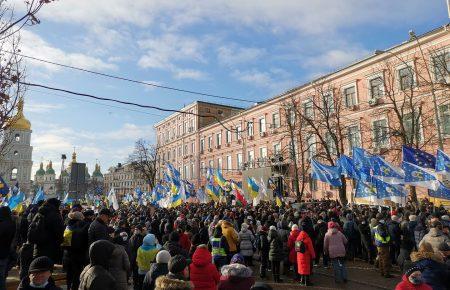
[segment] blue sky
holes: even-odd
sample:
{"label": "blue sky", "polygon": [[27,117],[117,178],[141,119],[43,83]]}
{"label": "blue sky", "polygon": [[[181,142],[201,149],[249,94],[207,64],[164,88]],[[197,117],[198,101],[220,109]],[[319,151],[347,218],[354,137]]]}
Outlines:
{"label": "blue sky", "polygon": [[[328,1],[320,0],[275,1],[261,0],[196,1],[142,0],[127,1],[111,0],[59,0],[45,6],[38,14],[42,24],[25,28],[22,32],[22,50],[24,54],[62,63],[164,85],[250,100],[263,100],[370,54],[377,49],[383,49],[407,40],[410,28],[419,34],[448,23],[447,8],[444,0],[377,1],[355,0]],[[131,108],[142,112],[131,111],[87,102],[83,98],[32,88],[26,94],[25,112],[32,123],[32,138],[34,167],[33,174],[41,161],[53,160],[57,171],[61,153],[70,154],[75,146],[80,162],[87,162],[91,172],[97,159],[100,163],[104,172],[109,166],[125,161],[138,137],[154,141],[153,124],[168,115],[159,111]],[[33,61],[26,60],[28,81],[101,96],[176,109],[196,100],[215,102],[245,107],[250,104],[173,92],[91,75]],[[21,0],[10,0],[20,9]]]}

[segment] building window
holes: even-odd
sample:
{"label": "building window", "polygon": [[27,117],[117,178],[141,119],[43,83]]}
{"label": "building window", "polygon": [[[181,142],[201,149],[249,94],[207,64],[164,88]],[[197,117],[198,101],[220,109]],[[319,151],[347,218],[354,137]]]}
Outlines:
{"label": "building window", "polygon": [[306,150],[307,155],[307,159],[310,160],[310,159],[315,157],[316,153],[316,146],[315,137],[314,135],[310,135],[306,137],[307,148],[307,152]]}
{"label": "building window", "polygon": [[248,156],[247,154],[248,158],[249,168],[253,168],[254,158],[254,152],[255,151],[252,150],[248,151]]}
{"label": "building window", "polygon": [[306,119],[312,119],[314,117],[314,113],[313,102],[312,100],[307,100],[307,101],[303,103],[303,113]]}
{"label": "building window", "polygon": [[188,176],[188,166],[186,165],[184,165],[183,170],[183,177],[186,179],[190,178]]}
{"label": "building window", "polygon": [[184,156],[188,155],[188,146],[186,143],[184,146]]}
{"label": "building window", "polygon": [[201,176],[205,173],[203,172],[206,172],[205,163],[203,162],[201,162],[200,174]]}
{"label": "building window", "polygon": [[177,158],[176,157],[176,150],[174,147],[173,152],[173,159]]}
{"label": "building window", "polygon": [[13,168],[11,172],[11,180],[16,180],[17,178],[18,170],[17,168]]}
{"label": "building window", "polygon": [[413,144],[416,142],[420,142],[423,140],[422,136],[421,119],[417,111],[414,117],[412,112],[409,113],[405,114],[403,118],[403,123],[405,130],[406,138],[408,143]]}
{"label": "building window", "polygon": [[191,179],[195,178],[194,165],[193,163],[190,163],[190,175]]}
{"label": "building window", "polygon": [[273,113],[272,116],[272,128],[279,128],[281,124],[280,123],[280,117],[279,113]]}
{"label": "building window", "polygon": [[167,158],[169,162],[170,160],[170,152],[171,154],[170,149],[167,153]]}
{"label": "building window", "polygon": [[398,70],[399,80],[399,82],[401,90],[411,89],[414,83],[414,73],[412,67],[408,66],[405,67]]}
{"label": "building window", "polygon": [[380,119],[382,120],[377,120],[373,122],[373,127],[374,147],[377,148],[385,148],[388,146],[389,142],[387,119]]}
{"label": "building window", "polygon": [[217,168],[220,170],[222,170],[222,158],[218,158],[217,161]]}
{"label": "building window", "polygon": [[290,124],[293,125],[295,124],[296,114],[296,113],[295,109],[291,107],[291,108],[288,109],[288,117],[289,115],[288,119]]}
{"label": "building window", "polygon": [[231,169],[232,171],[232,158],[229,154],[226,158],[227,162],[227,167],[226,169],[230,171]]}
{"label": "building window", "polygon": [[259,132],[262,133],[266,132],[266,121],[265,117],[261,117],[259,120]]}
{"label": "building window", "polygon": [[242,153],[238,153],[237,156],[237,169],[240,170],[242,169],[242,160],[243,162],[242,157]]}
{"label": "building window", "polygon": [[178,135],[179,137],[182,133],[182,127],[181,123],[178,127]]}
{"label": "building window", "polygon": [[14,156],[18,156],[18,151],[16,151],[18,150],[14,151],[13,155],[14,153]]}
{"label": "building window", "polygon": [[200,151],[203,152],[204,152],[204,149],[205,141],[206,140],[202,139],[200,141]]}
{"label": "building window", "polygon": [[20,134],[15,134],[15,141],[18,142],[20,141]]}
{"label": "building window", "polygon": [[383,93],[383,80],[381,77],[377,77],[373,79],[372,79],[369,81],[370,93],[371,98],[378,98],[382,97]]}
{"label": "building window", "polygon": [[191,142],[191,153],[194,154],[195,152],[195,143],[193,142]]}
{"label": "building window", "polygon": [[348,139],[349,143],[349,152],[352,152],[352,148],[355,147],[361,147],[361,140],[359,126],[357,125],[352,125],[347,128]]}
{"label": "building window", "polygon": [[337,154],[337,150],[335,142],[331,133],[330,132],[326,132],[325,135],[325,142],[329,152],[331,155],[335,155]]}
{"label": "building window", "polygon": [[181,157],[182,155],[182,148],[180,145],[178,148],[178,157]]}
{"label": "building window", "polygon": [[281,144],[279,143],[275,143],[274,145],[273,143],[274,155],[282,153],[281,152]]}
{"label": "building window", "polygon": [[252,136],[254,135],[254,131],[253,122],[248,122],[247,125],[247,132],[248,136]]}
{"label": "building window", "polygon": [[219,146],[221,145],[222,141],[222,135],[221,133],[217,133],[216,136],[216,145]]}
{"label": "building window", "polygon": [[209,168],[213,169],[214,167],[214,161],[213,160],[209,160]]}
{"label": "building window", "polygon": [[227,130],[226,133],[226,143],[231,143],[232,139],[232,132],[229,130]]}
{"label": "building window", "polygon": [[265,147],[260,147],[259,150],[259,154],[260,158],[267,158],[267,148]]}
{"label": "building window", "polygon": [[450,104],[446,104],[444,105],[439,106],[440,120],[442,128],[442,130],[441,128],[443,134],[447,136],[450,136]]}
{"label": "building window", "polygon": [[334,113],[335,109],[334,102],[334,98],[332,93],[327,93],[323,95],[323,103],[324,107],[328,113]]}
{"label": "building window", "polygon": [[309,179],[308,177],[310,191],[317,191],[317,180],[313,178],[312,177],[310,173],[309,175]]}
{"label": "building window", "polygon": [[345,87],[344,92],[345,104],[347,108],[348,108],[352,107],[356,105],[356,87],[354,86],[346,88]]}
{"label": "building window", "polygon": [[443,52],[439,54],[432,57],[433,70],[434,76],[436,82],[445,83],[449,83],[449,79],[448,79],[450,68],[450,52]]}
{"label": "building window", "polygon": [[212,136],[209,136],[208,139],[208,149],[211,149],[212,147]]}
{"label": "building window", "polygon": [[183,133],[184,135],[187,131],[187,122],[184,122],[183,125]]}
{"label": "building window", "polygon": [[236,139],[239,140],[241,139],[242,135],[242,128],[240,125],[236,127]]}

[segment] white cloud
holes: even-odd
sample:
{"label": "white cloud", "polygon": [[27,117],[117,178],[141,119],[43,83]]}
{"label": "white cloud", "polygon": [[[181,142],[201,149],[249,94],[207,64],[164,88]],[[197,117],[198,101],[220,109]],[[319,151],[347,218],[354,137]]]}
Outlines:
{"label": "white cloud", "polygon": [[[106,70],[113,70],[117,69],[116,65],[104,62],[103,60],[80,53],[69,53],[53,46],[36,34],[27,30],[21,30],[21,52],[26,55],[68,65],[80,67],[85,69]],[[38,61],[27,59],[27,62],[33,65],[33,66],[42,67],[49,71],[54,72],[59,70],[60,68],[54,65],[45,63]]]}
{"label": "white cloud", "polygon": [[255,86],[262,86],[266,87],[267,86],[273,82],[273,80],[269,73],[260,71],[255,69],[245,71],[235,70],[232,74],[233,77],[242,82],[252,84]]}
{"label": "white cloud", "polygon": [[[292,87],[295,83],[295,81],[289,78],[290,75],[282,69],[276,68],[272,68],[267,71],[263,72],[257,69],[243,70],[234,70],[231,76],[240,81],[252,85],[252,86],[261,88],[261,87],[269,89],[269,94],[279,94],[280,92]],[[267,96],[264,97],[267,98]]]}
{"label": "white cloud", "polygon": [[264,49],[257,48],[253,47],[239,47],[236,45],[231,45],[227,46],[222,46],[217,49],[218,53],[218,59],[220,63],[230,66],[243,63],[252,62],[259,59],[266,53]]}
{"label": "white cloud", "polygon": [[369,54],[368,50],[361,48],[351,47],[340,49],[332,49],[325,52],[321,54],[310,57],[305,58],[301,65],[306,68],[323,69],[336,69],[349,64]]}
{"label": "white cloud", "polygon": [[27,104],[25,107],[25,112],[34,113],[47,113],[55,110],[59,110],[65,108],[65,105],[61,104],[40,103],[27,103]]}

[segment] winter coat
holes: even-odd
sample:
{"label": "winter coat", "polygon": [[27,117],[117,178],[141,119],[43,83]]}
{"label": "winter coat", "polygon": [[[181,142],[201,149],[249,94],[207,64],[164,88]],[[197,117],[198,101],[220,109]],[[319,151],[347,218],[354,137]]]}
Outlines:
{"label": "winter coat", "polygon": [[246,229],[242,229],[240,233],[239,232],[240,250],[240,254],[243,256],[253,256],[253,245],[254,239],[255,239],[253,234],[250,230]]}
{"label": "winter coat", "polygon": [[446,251],[450,250],[450,239],[444,234],[439,230],[436,228],[431,228],[429,232],[425,235],[419,244],[419,248],[422,243],[426,242],[430,244],[435,252],[440,251]]}
{"label": "winter coat", "polygon": [[351,220],[344,222],[343,230],[345,235],[348,240],[357,240],[359,236],[358,228],[355,221]]}
{"label": "winter coat", "polygon": [[416,227],[414,229],[414,237],[416,248],[419,248],[419,245],[426,233],[426,228],[424,224],[420,223],[418,223]]}
{"label": "winter coat", "polygon": [[115,248],[111,255],[109,265],[110,263],[109,270],[110,272],[115,279],[117,284],[117,290],[128,290],[128,278],[130,271],[130,264],[128,256],[123,246],[119,245],[115,245]]}
{"label": "winter coat", "polygon": [[185,257],[186,258],[188,258],[188,251],[184,250],[180,245],[179,242],[171,241],[169,241],[164,244],[163,248],[168,251],[171,255],[172,257],[176,255],[181,255]]}
{"label": "winter coat", "polygon": [[362,224],[362,223],[358,225],[358,229],[360,234],[362,245],[367,249],[369,249],[372,244],[371,230],[369,225],[366,223]]}
{"label": "winter coat", "polygon": [[133,269],[136,265],[137,252],[140,246],[142,245],[144,236],[144,235],[140,233],[138,234],[133,234],[129,240],[130,262],[132,266]]}
{"label": "winter coat", "polygon": [[270,244],[269,256],[269,260],[272,261],[281,261],[284,259],[283,254],[283,245],[281,239],[280,239],[276,230],[270,230],[268,236],[268,240]]}
{"label": "winter coat", "polygon": [[210,252],[205,248],[197,248],[192,258],[192,262],[189,266],[190,274],[190,279],[194,286],[194,290],[213,290],[217,289],[217,284],[219,283],[220,277],[219,273],[216,268],[212,263],[212,258]]}
{"label": "winter coat", "polygon": [[[322,249],[324,241],[324,238],[327,231],[327,224],[324,222],[322,222],[315,225],[314,230],[316,235],[316,239],[314,240],[315,248],[318,249]],[[293,259],[296,260],[296,258]],[[295,240],[294,241],[295,243]]]}
{"label": "winter coat", "polygon": [[388,229],[390,237],[391,237],[391,243],[396,246],[400,246],[401,236],[400,226],[398,222],[394,221],[390,221],[388,225]]}
{"label": "winter coat", "polygon": [[28,276],[28,272],[29,268],[30,265],[33,260],[33,257],[34,245],[29,243],[24,243],[21,247],[18,254],[18,265],[20,269],[19,276],[21,280],[27,276]]}
{"label": "winter coat", "polygon": [[419,251],[411,253],[411,259],[414,265],[420,267],[422,270],[422,276],[425,282],[432,287],[433,290],[445,290],[450,283],[450,274],[447,269],[446,265],[443,262],[442,257],[434,253],[430,252],[423,252]]}
{"label": "winter coat", "polygon": [[50,277],[48,281],[48,283],[44,288],[40,288],[32,287],[30,284],[30,280],[28,276],[21,280],[20,284],[17,289],[18,290],[31,290],[35,289],[54,290],[61,290],[63,289],[57,286],[56,287],[54,280]]}
{"label": "winter coat", "polygon": [[297,238],[300,233],[300,231],[299,229],[291,231],[291,232],[288,239],[289,257],[289,262],[292,263],[296,263],[297,259],[297,256],[295,250],[295,242]]}
{"label": "winter coat", "polygon": [[137,262],[138,270],[139,274],[144,275],[150,270],[151,264],[155,262],[157,254],[161,248],[161,246],[155,242],[157,242],[155,236],[152,234],[148,234],[144,237],[142,246],[138,248],[136,262]]}
{"label": "winter coat", "polygon": [[229,249],[229,251],[233,253],[237,251],[237,247],[239,242],[238,235],[234,227],[230,222],[226,221],[222,221],[221,225],[222,229],[222,233],[226,238],[228,243]]}
{"label": "winter coat", "polygon": [[0,259],[5,259],[9,256],[11,248],[12,243],[15,235],[16,227],[14,221],[12,220],[11,213],[9,207],[0,207],[0,235],[1,239],[0,240]]}
{"label": "winter coat", "polygon": [[240,264],[231,264],[222,267],[221,272],[220,282],[218,286],[218,290],[248,290],[255,284],[255,279],[252,275],[252,270],[244,265]]}
{"label": "winter coat", "polygon": [[167,274],[166,276],[162,276],[157,278],[155,284],[155,290],[164,290],[181,289],[185,290],[186,289],[192,289],[192,284],[188,281],[183,280],[170,277]]}
{"label": "winter coat", "polygon": [[64,251],[63,256],[63,266],[66,267],[69,265],[76,265],[81,268],[87,264],[87,260],[88,242],[87,237],[84,232],[84,230],[86,225],[85,221],[73,220],[68,219],[66,230],[67,229],[72,231],[71,246],[63,247]]}
{"label": "winter coat", "polygon": [[409,278],[405,275],[403,275],[402,280],[395,288],[395,290],[433,290],[433,288],[428,285],[429,284],[424,283],[417,285],[412,284],[408,279]]}
{"label": "winter coat", "polygon": [[90,225],[88,231],[88,237],[89,245],[96,241],[101,240],[108,240],[110,239],[109,234],[108,227],[103,220],[101,220],[98,216]]}
{"label": "winter coat", "polygon": [[185,233],[181,233],[179,234],[180,240],[179,238],[179,243],[182,249],[183,249],[188,252],[189,252],[191,246],[191,242],[188,235]]}
{"label": "winter coat", "polygon": [[168,264],[166,263],[153,263],[150,269],[145,276],[143,283],[143,285],[142,290],[154,290],[155,288],[155,282],[158,277],[168,274]]}
{"label": "winter coat", "polygon": [[296,240],[297,241],[303,241],[304,244],[306,249],[305,253],[303,253],[297,252],[297,256],[298,272],[301,275],[310,275],[311,271],[311,260],[315,258],[315,253],[311,238],[308,235],[305,231],[301,231]]}
{"label": "winter coat", "polygon": [[324,243],[324,252],[328,254],[330,258],[332,258],[345,257],[346,253],[346,249],[345,246],[347,243],[347,239],[337,228],[333,228],[328,230],[325,236]]}
{"label": "winter coat", "polygon": [[[65,227],[58,207],[47,201],[38,209],[38,213],[43,217],[44,225],[44,229],[39,240],[41,241],[35,245],[34,256],[47,256],[54,261],[60,261],[60,246],[63,241],[63,235]],[[34,218],[38,217],[36,214]]]}
{"label": "winter coat", "polygon": [[109,268],[109,259],[113,252],[115,248],[114,244],[108,241],[102,240],[92,244],[89,251],[90,264],[85,267],[80,276],[80,283],[79,290],[98,290],[111,289],[116,290],[116,281],[115,279],[108,270]]}

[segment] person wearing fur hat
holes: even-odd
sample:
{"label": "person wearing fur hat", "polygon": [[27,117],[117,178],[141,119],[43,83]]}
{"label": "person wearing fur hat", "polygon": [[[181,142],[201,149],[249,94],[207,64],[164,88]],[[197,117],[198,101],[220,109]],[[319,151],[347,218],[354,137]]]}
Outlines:
{"label": "person wearing fur hat", "polygon": [[296,281],[300,281],[300,276],[298,273],[297,256],[295,250],[295,242],[297,238],[300,233],[300,231],[297,225],[295,224],[293,225],[292,225],[290,234],[288,240],[289,258],[289,262],[294,265],[294,280]]}
{"label": "person wearing fur hat", "polygon": [[395,290],[431,290],[433,289],[430,285],[426,284],[422,276],[421,270],[422,269],[416,266],[413,266],[406,270],[402,278],[402,281],[396,285]]}
{"label": "person wearing fur hat", "polygon": [[232,258],[230,264],[222,267],[221,272],[220,282],[218,286],[218,290],[237,290],[235,289],[244,290],[249,290],[256,281],[252,275],[252,270],[248,267],[245,266],[245,261],[243,256],[239,254],[235,254]]}
{"label": "person wearing fur hat", "polygon": [[418,251],[411,253],[411,260],[414,266],[420,267],[422,270],[422,274],[423,280],[435,290],[441,290],[448,289],[447,286],[450,285],[450,276],[445,263],[441,254],[439,253],[435,253],[431,244],[424,242],[419,247]]}
{"label": "person wearing fur hat", "polygon": [[155,290],[188,290],[192,289],[192,284],[188,281],[181,280],[170,278],[167,276],[161,276],[156,279],[155,286]]}
{"label": "person wearing fur hat", "polygon": [[153,263],[150,269],[146,274],[143,282],[142,289],[143,290],[154,290],[155,288],[155,283],[157,278],[164,275],[168,274],[169,270],[168,269],[168,263],[171,257],[170,253],[169,252],[165,250],[160,250],[156,256],[156,263]]}
{"label": "person wearing fur hat", "polygon": [[148,234],[144,237],[142,246],[138,248],[136,260],[138,268],[139,281],[139,285],[141,285],[146,273],[150,270],[151,264],[155,262],[156,256],[161,247],[158,242],[154,234]]}
{"label": "person wearing fur hat", "polygon": [[247,223],[242,223],[241,227],[241,231],[239,233],[239,242],[240,254],[244,257],[247,266],[253,266],[253,243],[255,239],[254,235],[253,234],[248,228],[249,227]]}
{"label": "person wearing fur hat", "polygon": [[219,283],[220,275],[216,268],[212,262],[212,256],[208,250],[206,245],[202,244],[197,247],[192,258],[192,262],[189,266],[190,280],[193,284],[195,290],[213,290],[217,289],[217,284]]}
{"label": "person wearing fur hat", "polygon": [[56,286],[54,281],[51,276],[53,269],[53,263],[51,259],[45,256],[41,256],[33,260],[30,265],[29,270],[29,276],[22,279],[18,289],[19,290],[46,289],[49,290],[61,290],[61,288]]}

